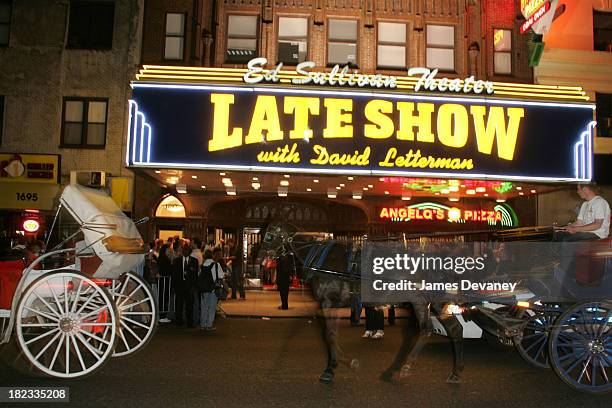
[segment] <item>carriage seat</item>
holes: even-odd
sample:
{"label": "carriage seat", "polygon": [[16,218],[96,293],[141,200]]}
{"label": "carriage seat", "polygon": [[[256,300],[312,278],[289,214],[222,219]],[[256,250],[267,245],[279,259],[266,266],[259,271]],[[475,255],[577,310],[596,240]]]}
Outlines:
{"label": "carriage seat", "polygon": [[128,238],[116,235],[110,235],[102,240],[102,242],[108,251],[111,252],[125,254],[144,254],[145,252],[144,243],[142,239],[136,238]]}
{"label": "carriage seat", "polygon": [[579,285],[588,286],[597,286],[606,278],[606,274],[612,274],[612,238],[608,237],[597,241],[591,241],[585,250],[576,253],[576,264],[575,275],[576,281]]}
{"label": "carriage seat", "polygon": [[26,266],[24,260],[19,258],[17,259],[0,260],[0,309],[11,309],[12,302],[15,291],[22,275],[22,273]]}

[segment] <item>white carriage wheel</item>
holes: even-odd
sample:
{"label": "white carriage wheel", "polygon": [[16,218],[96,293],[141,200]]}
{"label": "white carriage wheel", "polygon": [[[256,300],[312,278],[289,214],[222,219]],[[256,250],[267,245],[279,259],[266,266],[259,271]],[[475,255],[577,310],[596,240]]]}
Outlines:
{"label": "white carriage wheel", "polygon": [[138,275],[130,272],[122,275],[117,279],[112,281],[110,290],[118,312],[119,325],[118,338],[113,357],[122,357],[137,352],[149,343],[157,327],[158,317],[158,310],[156,298],[148,283]]}
{"label": "white carriage wheel", "polygon": [[37,370],[51,377],[64,378],[76,378],[91,374],[103,366],[110,358],[114,349],[117,337],[117,313],[110,293],[104,288],[77,271],[63,270],[44,274],[32,282],[22,294],[16,312],[16,334],[19,346],[25,357]]}

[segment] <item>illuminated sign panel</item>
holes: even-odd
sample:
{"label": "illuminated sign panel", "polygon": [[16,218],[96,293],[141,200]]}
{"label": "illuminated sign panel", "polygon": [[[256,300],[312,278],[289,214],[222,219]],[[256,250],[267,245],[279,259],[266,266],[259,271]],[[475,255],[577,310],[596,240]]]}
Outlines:
{"label": "illuminated sign panel", "polygon": [[232,87],[197,85],[135,83],[130,109],[127,161],[129,165],[147,167],[196,168],[367,174],[548,180],[586,180],[591,178],[593,106],[588,104],[507,100],[488,97],[467,97],[340,90],[329,91],[291,87]]}
{"label": "illuminated sign panel", "polygon": [[60,160],[59,155],[33,154],[24,154],[2,153],[0,156],[0,183],[34,183],[57,184],[59,181],[59,170]]}
{"label": "illuminated sign panel", "polygon": [[430,202],[423,202],[404,207],[384,207],[377,209],[377,213],[380,220],[395,222],[423,222],[427,223],[434,222],[469,223],[481,223],[493,226],[498,225],[508,227],[514,227],[518,225],[517,217],[512,208],[506,205],[496,205],[490,208],[461,208],[454,206],[447,206],[442,204]]}

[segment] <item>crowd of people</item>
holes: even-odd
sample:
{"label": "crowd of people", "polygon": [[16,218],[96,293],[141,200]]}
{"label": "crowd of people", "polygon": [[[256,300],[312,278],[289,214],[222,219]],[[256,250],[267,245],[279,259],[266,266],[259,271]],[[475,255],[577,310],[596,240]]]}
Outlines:
{"label": "crowd of people", "polygon": [[[216,313],[222,311],[218,305],[219,300],[225,300],[231,288],[231,298],[245,300],[244,276],[239,248],[231,238],[226,242],[222,239],[217,245],[212,241],[205,243],[197,238],[189,240],[177,236],[166,239],[150,242],[146,258],[143,274],[149,282],[154,283],[161,277],[169,277],[170,290],[160,291],[159,303],[166,305],[170,302],[169,296],[174,296],[174,323],[178,326],[194,327],[199,323],[200,328],[207,331],[216,330],[213,324]],[[168,321],[167,316],[162,316],[163,321]]]}

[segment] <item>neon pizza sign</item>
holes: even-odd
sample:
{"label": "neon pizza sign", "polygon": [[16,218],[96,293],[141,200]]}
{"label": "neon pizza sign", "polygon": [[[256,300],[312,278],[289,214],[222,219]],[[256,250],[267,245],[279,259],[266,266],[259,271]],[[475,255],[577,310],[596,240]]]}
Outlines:
{"label": "neon pizza sign", "polygon": [[489,209],[464,209],[431,202],[423,202],[404,207],[383,207],[377,210],[379,219],[394,222],[440,222],[463,223],[485,223],[492,226],[498,225],[506,227],[512,227],[518,225],[516,214],[509,206],[497,205]]}

